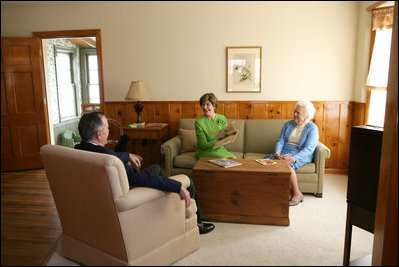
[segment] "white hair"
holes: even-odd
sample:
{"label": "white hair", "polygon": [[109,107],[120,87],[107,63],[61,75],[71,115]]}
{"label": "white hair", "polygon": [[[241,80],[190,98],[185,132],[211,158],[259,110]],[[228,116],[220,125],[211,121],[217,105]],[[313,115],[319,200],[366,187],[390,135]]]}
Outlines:
{"label": "white hair", "polygon": [[302,100],[297,102],[295,107],[297,107],[299,106],[304,108],[305,117],[307,117],[307,120],[311,120],[313,117],[316,111],[313,105],[310,101],[304,100]]}

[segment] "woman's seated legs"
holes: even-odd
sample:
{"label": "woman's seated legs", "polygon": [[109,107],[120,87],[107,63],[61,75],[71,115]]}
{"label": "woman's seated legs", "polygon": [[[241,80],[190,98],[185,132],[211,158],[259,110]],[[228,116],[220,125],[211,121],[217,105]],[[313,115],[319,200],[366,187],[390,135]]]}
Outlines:
{"label": "woman's seated legs", "polygon": [[292,196],[290,200],[293,201],[297,201],[301,198],[302,194],[299,188],[297,179],[297,175],[293,167],[290,165],[289,167],[291,172],[290,177],[290,184],[291,188]]}

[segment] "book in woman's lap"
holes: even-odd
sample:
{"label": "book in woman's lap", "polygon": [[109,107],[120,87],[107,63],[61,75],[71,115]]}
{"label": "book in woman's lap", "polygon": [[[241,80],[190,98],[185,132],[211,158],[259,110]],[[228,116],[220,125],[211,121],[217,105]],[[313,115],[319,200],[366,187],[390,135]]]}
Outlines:
{"label": "book in woman's lap", "polygon": [[215,134],[215,138],[220,141],[218,141],[214,146],[213,149],[216,149],[227,144],[232,143],[234,142],[239,132],[234,126],[235,122],[235,120],[233,123],[219,131]]}

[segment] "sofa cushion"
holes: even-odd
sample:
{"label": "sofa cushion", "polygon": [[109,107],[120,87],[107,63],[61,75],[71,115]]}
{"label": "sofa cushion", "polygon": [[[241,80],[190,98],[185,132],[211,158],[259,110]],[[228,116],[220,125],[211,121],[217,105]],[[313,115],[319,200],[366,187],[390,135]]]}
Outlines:
{"label": "sofa cushion", "polygon": [[[298,173],[308,174],[313,174],[315,173],[315,169],[316,167],[314,162],[303,165],[297,172]],[[260,159],[264,158],[265,154],[259,153],[245,153],[244,155],[244,159]]]}
{"label": "sofa cushion", "polygon": [[181,139],[181,153],[191,152],[195,152],[196,150],[196,146],[197,140],[195,130],[179,129],[179,135]]}
{"label": "sofa cushion", "polygon": [[297,173],[305,173],[314,174],[316,171],[316,167],[315,163],[309,163],[304,165],[298,169]]}
{"label": "sofa cushion", "polygon": [[[225,146],[226,149],[234,154],[233,151],[239,152],[243,153],[244,152],[245,124],[245,120],[243,119],[227,119],[227,121],[229,125],[234,121],[236,122],[235,125],[235,127],[239,132],[234,142],[226,145]],[[239,157],[242,158],[242,157],[243,156]]]}
{"label": "sofa cushion", "polygon": [[241,159],[243,158],[244,154],[241,152],[232,151],[230,152],[236,156],[236,158]]}
{"label": "sofa cushion", "polygon": [[245,139],[244,152],[259,153],[273,153],[275,146],[280,134],[282,128],[287,119],[247,119],[245,123]]}
{"label": "sofa cushion", "polygon": [[264,153],[245,153],[243,158],[246,159],[262,159],[264,158],[266,154]]}
{"label": "sofa cushion", "polygon": [[183,118],[179,120],[179,129],[182,129],[195,130],[195,124],[196,118]]}
{"label": "sofa cushion", "polygon": [[[242,119],[227,119],[228,124],[230,124],[234,121],[236,121],[235,126],[236,129],[239,130],[239,133],[235,141],[235,142],[226,145],[225,148],[229,151],[233,153],[233,151],[242,152],[244,152],[245,129],[245,126],[246,120]],[[183,118],[179,120],[179,129],[194,130],[195,132],[195,124],[196,118]]]}

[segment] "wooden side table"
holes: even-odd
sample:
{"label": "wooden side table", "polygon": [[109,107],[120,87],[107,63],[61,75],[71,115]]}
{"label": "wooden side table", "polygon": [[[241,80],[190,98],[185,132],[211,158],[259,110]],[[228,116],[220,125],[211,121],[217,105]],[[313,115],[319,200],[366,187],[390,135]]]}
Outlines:
{"label": "wooden side table", "polygon": [[162,160],[161,151],[161,145],[167,140],[168,136],[168,123],[159,123],[153,124],[149,123],[142,127],[133,128],[127,127],[123,127],[124,132],[131,140],[131,145],[127,147],[128,152],[132,153],[137,154],[143,157],[142,169],[146,168],[152,164],[158,164],[162,166],[164,164]]}

